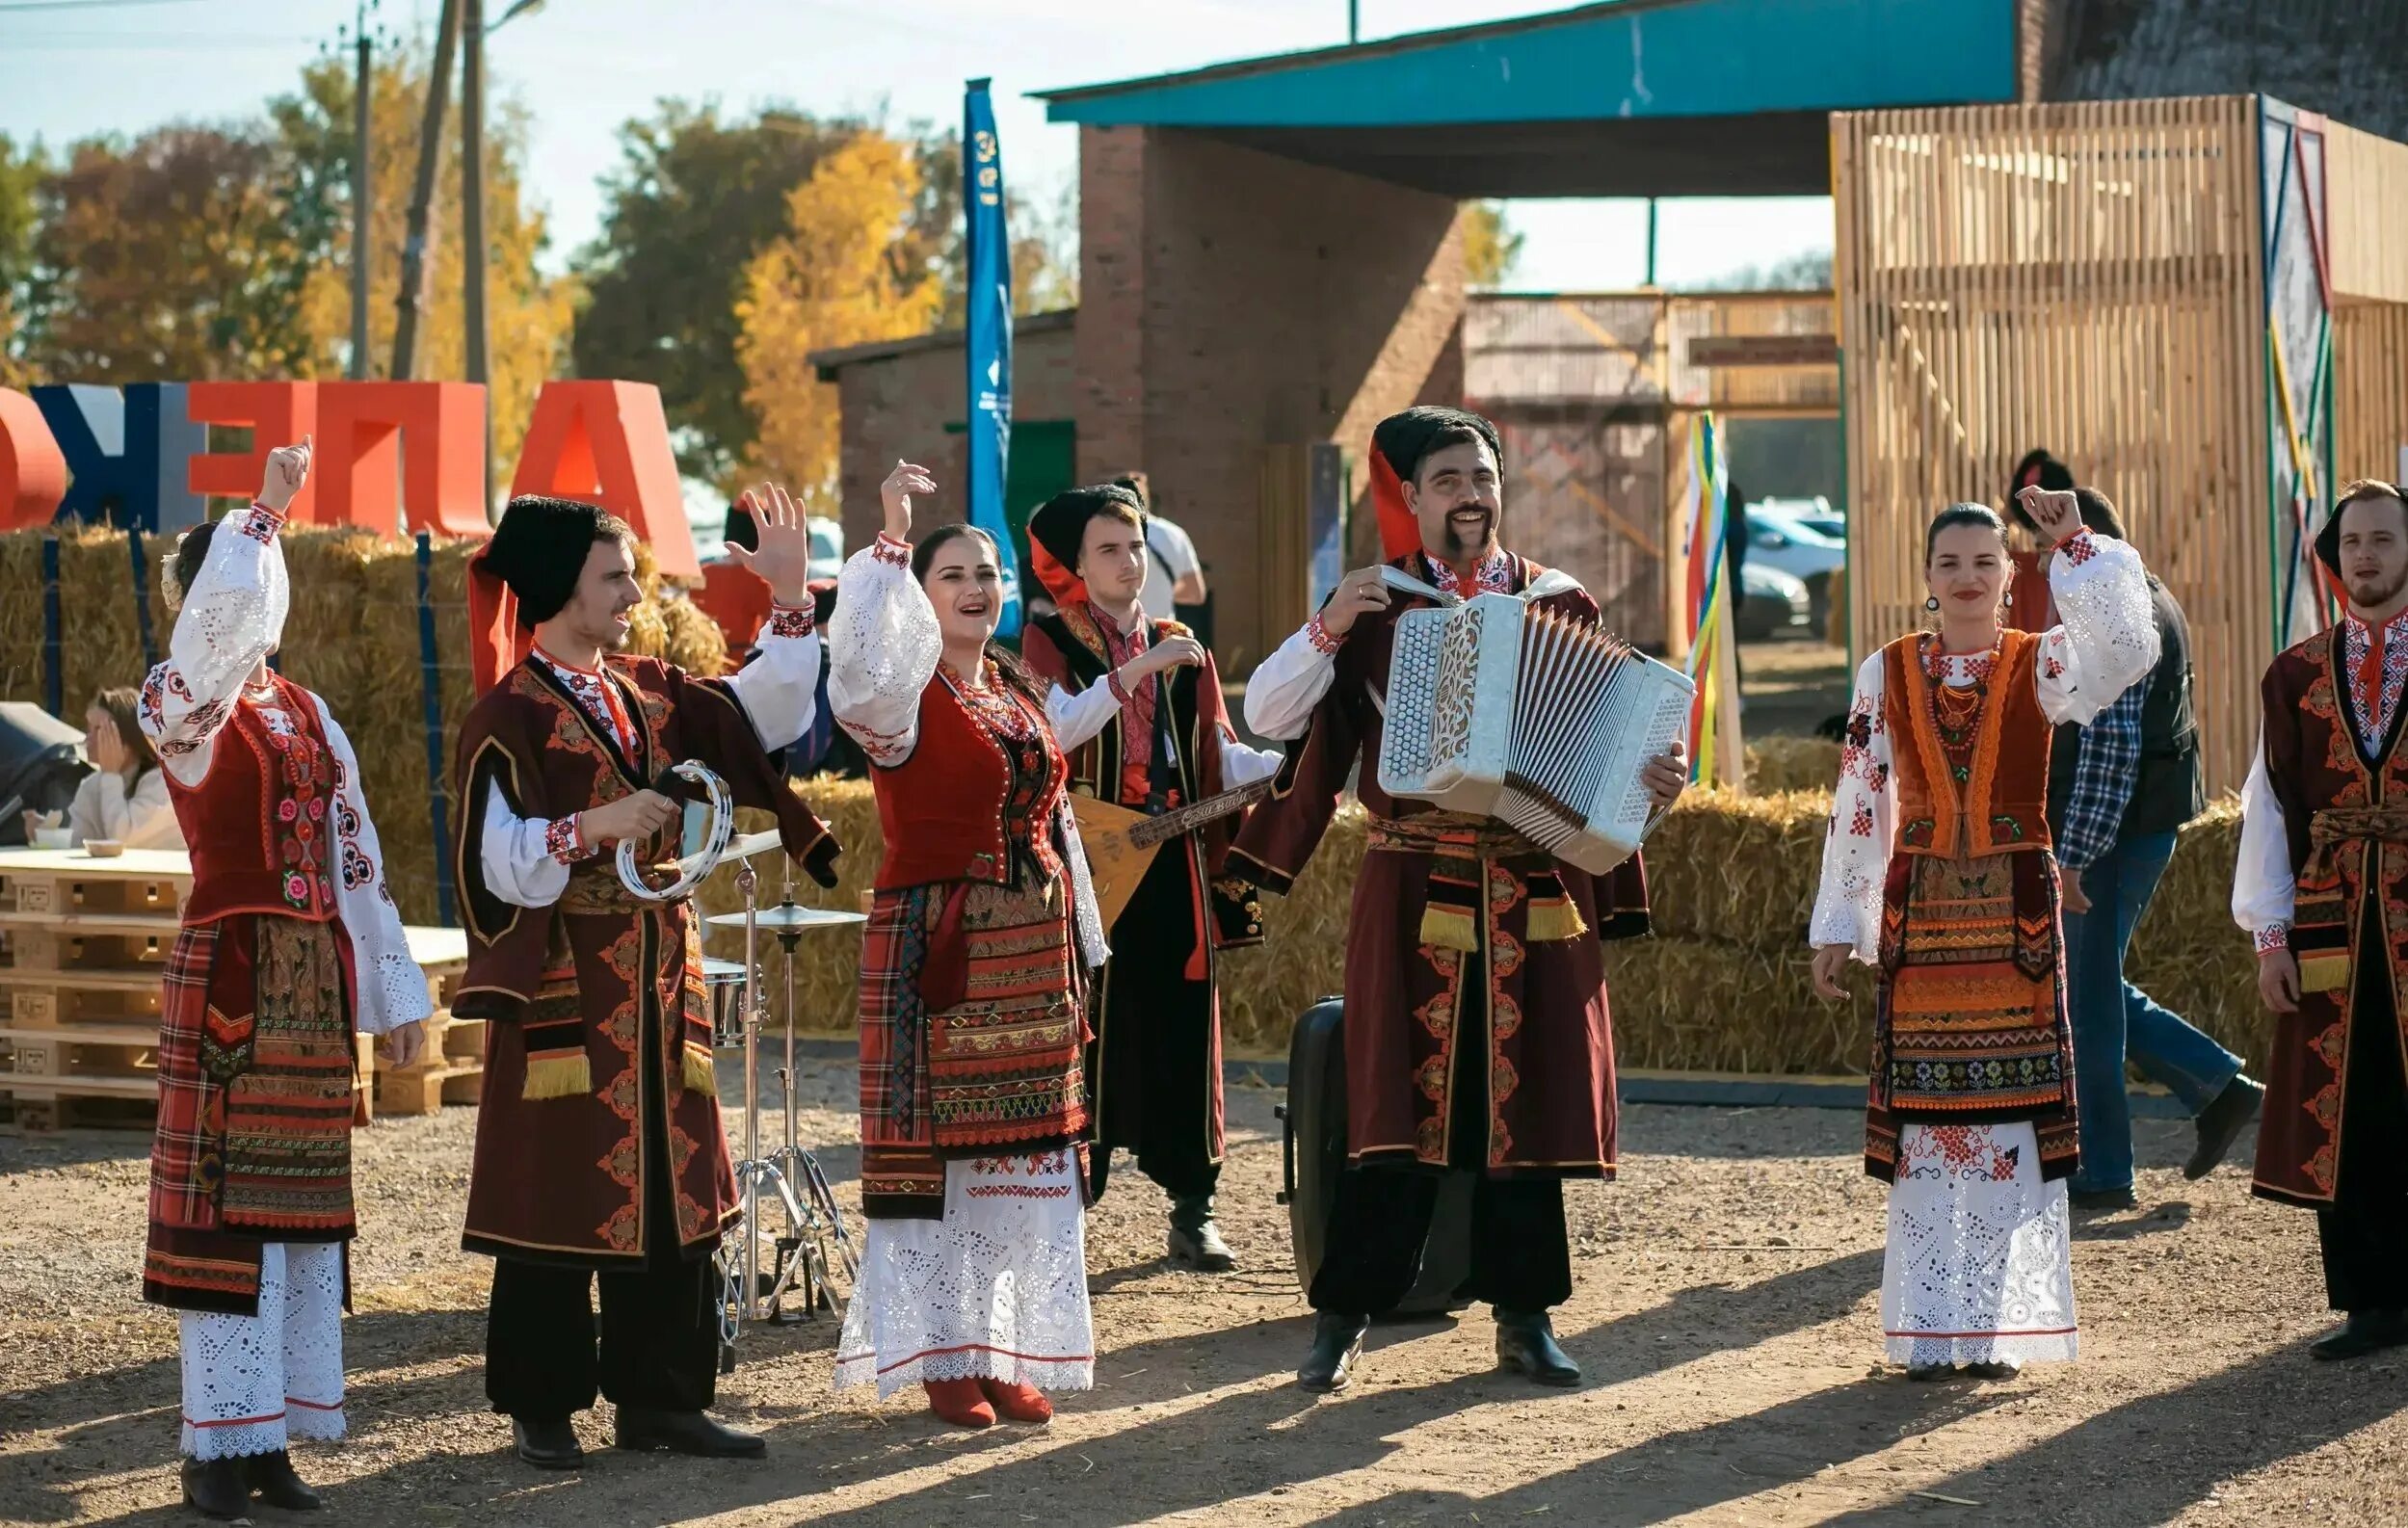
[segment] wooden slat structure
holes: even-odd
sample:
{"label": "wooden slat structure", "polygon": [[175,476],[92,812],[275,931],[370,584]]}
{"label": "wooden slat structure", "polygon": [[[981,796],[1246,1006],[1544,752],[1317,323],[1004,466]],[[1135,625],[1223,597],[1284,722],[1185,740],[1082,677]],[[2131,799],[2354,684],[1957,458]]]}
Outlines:
{"label": "wooden slat structure", "polygon": [[[2265,196],[2260,132],[2278,104],[2240,95],[1834,115],[1836,260],[1849,484],[1851,643],[1860,653],[1915,626],[1923,593],[1919,535],[1931,513],[1952,501],[2001,503],[2013,464],[2031,448],[2048,447],[2119,504],[2146,559],[2183,601],[2191,622],[2210,788],[2237,789],[2254,735],[2257,679],[2274,651],[2278,541],[2270,473],[2281,410],[2270,411]],[[2398,416],[2408,335],[2394,316],[2356,308],[2408,287],[2408,148],[2319,121],[2329,152],[2322,168],[2335,344],[2336,476],[2345,479],[2389,466],[2361,457]]]}

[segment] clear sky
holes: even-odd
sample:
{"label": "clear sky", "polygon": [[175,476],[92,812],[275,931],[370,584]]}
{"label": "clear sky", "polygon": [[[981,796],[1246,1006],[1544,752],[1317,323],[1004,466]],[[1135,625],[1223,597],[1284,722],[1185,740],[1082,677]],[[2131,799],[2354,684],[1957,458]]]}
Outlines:
{"label": "clear sky", "polygon": [[[821,114],[886,112],[893,122],[958,120],[965,78],[992,76],[1007,176],[1027,196],[1051,206],[1075,175],[1076,129],[1049,124],[1027,92],[1124,78],[1345,40],[1345,0],[551,0],[541,13],[515,20],[489,42],[490,86],[532,113],[531,189],[552,217],[555,263],[595,232],[602,204],[595,180],[616,163],[615,129],[663,97],[716,98],[731,110],[782,100]],[[135,132],[164,120],[240,118],[281,91],[355,13],[350,0],[0,0],[0,132],[60,144],[95,132]],[[1659,217],[1658,277],[1673,285],[1831,245],[1830,212],[1825,198],[1666,201]],[[1508,215],[1528,237],[1512,285],[1535,290],[1634,286],[1646,269],[1643,202],[1511,202]],[[1554,9],[1549,0],[1360,0],[1365,39]],[[382,0],[384,26],[431,35],[438,0]],[[490,20],[510,1],[485,0]]]}

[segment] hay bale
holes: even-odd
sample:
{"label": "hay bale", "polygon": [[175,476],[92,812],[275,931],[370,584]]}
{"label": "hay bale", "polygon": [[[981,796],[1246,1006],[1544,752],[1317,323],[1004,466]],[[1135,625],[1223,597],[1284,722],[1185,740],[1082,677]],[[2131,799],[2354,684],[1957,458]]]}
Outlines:
{"label": "hay bale", "polygon": [[1751,743],[1745,749],[1747,778],[1750,789],[1760,793],[1778,793],[1795,791],[1831,791],[1838,777],[1841,751],[1839,744],[1818,737],[1769,736]]}

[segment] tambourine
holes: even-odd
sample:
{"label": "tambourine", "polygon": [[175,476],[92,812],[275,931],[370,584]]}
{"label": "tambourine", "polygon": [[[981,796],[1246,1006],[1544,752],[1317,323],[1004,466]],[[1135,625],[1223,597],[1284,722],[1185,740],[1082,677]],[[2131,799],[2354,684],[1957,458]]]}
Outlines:
{"label": "tambourine", "polygon": [[701,850],[676,861],[677,879],[667,886],[654,886],[645,880],[635,841],[622,840],[618,850],[618,877],[632,895],[645,900],[667,901],[685,897],[712,873],[728,848],[735,821],[731,795],[721,777],[699,762],[690,760],[674,765],[661,779],[664,785],[671,775],[686,779],[702,788],[710,814],[709,826]]}

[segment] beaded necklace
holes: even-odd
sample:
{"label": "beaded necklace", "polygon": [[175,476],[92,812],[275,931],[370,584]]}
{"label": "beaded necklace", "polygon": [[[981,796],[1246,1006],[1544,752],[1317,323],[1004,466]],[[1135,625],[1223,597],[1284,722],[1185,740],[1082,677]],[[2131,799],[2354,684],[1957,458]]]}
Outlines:
{"label": "beaded necklace", "polygon": [[1962,688],[1946,684],[1948,658],[1939,647],[1937,636],[1924,636],[1922,658],[1927,675],[1933,723],[1954,779],[1961,785],[1970,779],[1976,736],[1987,700],[1989,681],[1995,670],[1995,650],[1970,663],[1974,682]]}

